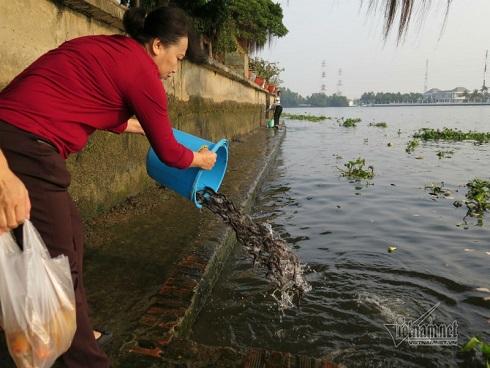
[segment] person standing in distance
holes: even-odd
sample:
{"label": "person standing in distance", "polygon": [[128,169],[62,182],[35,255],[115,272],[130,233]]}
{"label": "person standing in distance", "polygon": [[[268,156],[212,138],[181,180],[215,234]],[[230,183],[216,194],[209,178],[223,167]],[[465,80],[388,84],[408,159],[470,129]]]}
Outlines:
{"label": "person standing in distance", "polygon": [[276,96],[275,96],[273,104],[274,110],[274,128],[278,129],[280,120],[280,118],[283,108],[281,105],[281,101],[280,98],[281,91],[279,90],[277,90]]}

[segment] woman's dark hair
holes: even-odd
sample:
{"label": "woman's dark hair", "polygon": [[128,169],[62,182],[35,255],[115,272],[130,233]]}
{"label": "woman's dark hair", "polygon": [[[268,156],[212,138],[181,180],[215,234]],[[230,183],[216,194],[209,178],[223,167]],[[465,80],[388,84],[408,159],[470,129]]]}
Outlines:
{"label": "woman's dark hair", "polygon": [[127,9],[123,17],[123,22],[124,28],[131,37],[143,44],[149,41],[153,38],[159,38],[164,45],[171,45],[175,44],[183,37],[188,37],[189,43],[187,57],[192,61],[196,63],[202,63],[206,61],[206,58],[200,47],[199,43],[187,16],[182,9],[175,7],[162,7],[152,10],[147,14],[145,9],[138,7]]}

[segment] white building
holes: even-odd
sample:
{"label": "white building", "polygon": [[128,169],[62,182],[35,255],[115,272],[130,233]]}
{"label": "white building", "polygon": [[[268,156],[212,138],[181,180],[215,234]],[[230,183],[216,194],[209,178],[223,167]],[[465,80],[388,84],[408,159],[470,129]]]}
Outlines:
{"label": "white building", "polygon": [[451,90],[440,90],[436,88],[431,89],[427,91],[423,94],[423,102],[430,103],[462,103],[466,99],[465,94],[471,92],[463,87],[458,87]]}

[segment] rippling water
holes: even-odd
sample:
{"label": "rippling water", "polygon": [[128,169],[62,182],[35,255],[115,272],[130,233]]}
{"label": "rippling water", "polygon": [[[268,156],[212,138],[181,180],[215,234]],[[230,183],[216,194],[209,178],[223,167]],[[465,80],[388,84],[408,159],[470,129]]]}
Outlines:
{"label": "rippling water", "polygon": [[[300,308],[289,310],[283,315],[279,314],[269,293],[268,282],[252,268],[248,256],[237,249],[194,328],[194,339],[208,344],[257,347],[330,358],[351,367],[478,367],[483,365],[459,354],[457,346],[414,346],[404,342],[396,348],[385,326],[405,318],[413,321],[437,303],[441,303],[432,315],[433,323],[450,323],[457,321],[459,346],[475,334],[490,342],[490,213],[484,218],[482,227],[470,218],[466,227],[462,225],[466,210],[452,206],[454,200],[464,198],[466,183],[475,177],[490,179],[490,144],[437,142],[423,143],[411,154],[405,153],[405,146],[413,132],[422,127],[447,127],[490,132],[490,107],[390,107],[386,108],[292,109],[285,112],[363,118],[357,128],[342,128],[333,120],[316,123],[286,120],[287,130],[277,164],[258,199],[254,216],[270,222],[310,268],[307,278],[314,289],[303,298]],[[339,176],[337,168],[359,156],[365,157],[367,165],[374,165],[375,176],[370,186],[352,182]],[[442,182],[452,193],[451,197],[434,200],[423,187]],[[441,150],[454,150],[453,157],[440,159],[435,154]],[[387,122],[389,128],[368,127],[369,122]],[[387,253],[388,246],[397,246],[397,252]]]}

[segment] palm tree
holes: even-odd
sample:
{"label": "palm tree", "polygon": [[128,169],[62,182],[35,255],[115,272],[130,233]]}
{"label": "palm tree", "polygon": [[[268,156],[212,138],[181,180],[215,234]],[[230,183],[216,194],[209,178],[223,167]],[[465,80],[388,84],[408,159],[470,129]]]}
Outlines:
{"label": "palm tree", "polygon": [[474,89],[470,96],[470,101],[475,102],[479,99],[480,95],[479,91],[476,89]]}
{"label": "palm tree", "polygon": [[[420,13],[421,15],[426,14],[428,9],[432,2],[432,0],[367,0],[368,10],[376,11],[381,8],[384,13],[385,22],[384,29],[384,35],[386,40],[396,21],[397,14],[399,14],[398,21],[398,43],[402,40],[409,26],[415,6],[419,5],[421,9]],[[443,26],[444,27],[452,0],[445,0],[447,5],[446,8],[446,13]]]}

